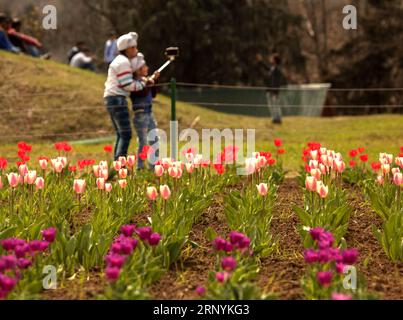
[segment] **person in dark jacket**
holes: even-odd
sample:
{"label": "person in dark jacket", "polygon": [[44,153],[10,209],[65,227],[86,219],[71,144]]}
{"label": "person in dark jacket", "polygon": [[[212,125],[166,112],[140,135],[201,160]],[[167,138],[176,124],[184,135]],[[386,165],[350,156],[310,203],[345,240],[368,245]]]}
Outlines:
{"label": "person in dark jacket", "polygon": [[15,53],[19,53],[22,51],[21,50],[13,45],[10,40],[8,36],[7,30],[9,29],[11,21],[7,16],[2,13],[0,13],[0,50],[4,50]]}
{"label": "person in dark jacket", "polygon": [[[159,156],[159,147],[158,145],[159,139],[157,135],[153,136],[154,138],[150,139],[149,135],[150,131],[157,129],[157,123],[155,120],[152,110],[152,103],[157,94],[157,90],[154,85],[159,76],[158,72],[154,73],[153,78],[148,78],[149,69],[143,56],[140,52],[135,60],[133,58],[132,66],[134,73],[134,78],[138,80],[147,78],[148,80],[147,85],[143,90],[131,93],[131,98],[134,115],[134,125],[138,138],[139,147],[138,148],[138,169],[144,169],[144,161],[141,157],[145,156],[144,151],[144,146],[153,146],[151,152],[154,152],[155,161]],[[149,161],[150,169],[154,169],[154,165],[153,161]]]}
{"label": "person in dark jacket", "polygon": [[278,54],[274,54],[270,56],[270,64],[265,63],[262,56],[258,53],[257,59],[264,69],[268,72],[266,80],[266,86],[268,87],[267,96],[268,106],[272,116],[272,122],[275,124],[282,124],[282,114],[281,105],[279,97],[280,93],[280,88],[287,86],[287,81],[281,69],[281,58]]}

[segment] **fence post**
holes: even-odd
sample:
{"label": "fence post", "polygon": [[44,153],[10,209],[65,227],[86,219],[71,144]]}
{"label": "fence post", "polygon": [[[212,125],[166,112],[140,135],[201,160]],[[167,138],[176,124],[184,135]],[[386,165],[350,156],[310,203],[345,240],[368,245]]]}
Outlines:
{"label": "fence post", "polygon": [[178,145],[178,124],[176,118],[176,79],[172,77],[170,86],[171,88],[171,112],[170,133],[170,150],[171,158],[175,160],[177,160]]}

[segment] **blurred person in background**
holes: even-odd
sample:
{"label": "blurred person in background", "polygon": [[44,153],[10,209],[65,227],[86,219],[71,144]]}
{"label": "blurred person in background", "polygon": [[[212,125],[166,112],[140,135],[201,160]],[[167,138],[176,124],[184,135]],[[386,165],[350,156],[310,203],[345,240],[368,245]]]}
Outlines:
{"label": "blurred person in background", "polygon": [[119,53],[117,46],[117,37],[116,32],[111,32],[109,35],[109,39],[106,41],[104,51],[104,61],[108,68],[110,64],[113,60],[114,60]]}
{"label": "blurred person in background", "polygon": [[15,53],[20,53],[21,51],[20,49],[12,44],[8,36],[7,32],[10,27],[10,23],[11,23],[10,19],[4,14],[0,12],[0,50],[4,50]]}
{"label": "blurred person in background", "polygon": [[96,70],[95,64],[96,58],[96,56],[92,54],[88,47],[82,47],[80,52],[79,52],[73,56],[70,62],[70,66],[78,68],[95,72]]}
{"label": "blurred person in background", "polygon": [[283,73],[281,68],[282,60],[279,54],[276,53],[271,55],[269,61],[271,63],[267,64],[264,60],[261,54],[257,54],[256,58],[260,65],[268,72],[265,83],[268,88],[267,93],[267,101],[268,105],[272,118],[273,124],[282,124],[282,117],[281,102],[279,98],[280,90],[281,87],[285,87],[287,84],[286,78]]}
{"label": "blurred person in background", "polygon": [[86,43],[82,41],[78,41],[68,52],[67,54],[68,64],[70,64],[73,57],[80,52],[81,52],[84,47],[86,47]]}
{"label": "blurred person in background", "polygon": [[8,30],[8,36],[12,44],[20,49],[24,53],[30,55],[34,57],[41,57],[42,43],[37,39],[21,32],[22,23],[20,19],[14,18],[11,23]]}

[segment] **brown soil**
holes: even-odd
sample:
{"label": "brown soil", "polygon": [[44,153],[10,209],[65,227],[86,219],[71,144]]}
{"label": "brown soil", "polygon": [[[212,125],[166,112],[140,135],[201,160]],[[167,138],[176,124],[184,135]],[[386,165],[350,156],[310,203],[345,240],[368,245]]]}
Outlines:
{"label": "brown soil", "polygon": [[279,299],[299,299],[303,297],[303,292],[300,285],[300,280],[304,273],[304,261],[301,253],[303,249],[297,227],[299,223],[298,217],[293,210],[293,205],[303,206],[303,195],[296,179],[287,178],[279,188],[276,201],[273,212],[273,218],[271,228],[272,233],[278,238],[279,250],[278,254],[262,259],[261,264],[261,270],[257,280],[259,287],[266,291],[273,292]]}
{"label": "brown soil", "polygon": [[212,228],[220,236],[225,237],[230,231],[225,220],[223,212],[223,195],[217,194],[214,198],[212,205],[203,212],[200,221],[195,224],[192,229],[189,236],[189,240],[198,244],[198,246],[184,251],[189,253],[183,255],[182,259],[175,265],[156,283],[150,288],[150,292],[155,299],[182,299],[186,300],[193,299],[197,297],[195,290],[198,285],[204,285],[207,281],[209,272],[214,269],[215,256],[211,254],[211,244],[207,239],[205,233],[207,228]]}
{"label": "brown soil", "polygon": [[372,225],[375,225],[378,229],[382,229],[382,221],[365,201],[364,197],[361,191],[357,186],[348,188],[349,202],[355,210],[350,219],[349,228],[346,237],[348,246],[357,248],[360,253],[358,264],[358,272],[363,273],[367,282],[368,289],[372,292],[376,293],[380,298],[390,300],[394,299],[403,300],[403,263],[398,263],[394,264],[386,255],[372,231]]}
{"label": "brown soil", "polygon": [[94,300],[98,295],[102,293],[105,287],[105,282],[102,274],[94,271],[95,272],[91,272],[88,278],[76,278],[72,280],[67,280],[62,284],[57,289],[44,291],[42,295],[42,299],[49,300]]}

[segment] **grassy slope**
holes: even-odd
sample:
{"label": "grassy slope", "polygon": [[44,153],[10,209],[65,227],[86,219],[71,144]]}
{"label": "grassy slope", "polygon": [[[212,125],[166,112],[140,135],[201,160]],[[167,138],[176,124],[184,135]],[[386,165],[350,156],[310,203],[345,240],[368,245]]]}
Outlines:
{"label": "grassy slope", "polygon": [[[3,115],[0,119],[0,156],[13,157],[15,148],[13,142],[24,139],[40,145],[36,152],[46,154],[50,150],[49,141],[106,137],[111,135],[112,129],[110,121],[102,103],[103,85],[106,77],[75,69],[58,63],[7,54],[0,51],[0,104]],[[330,147],[345,153],[352,147],[365,146],[373,158],[381,151],[397,153],[399,146],[403,145],[403,116],[392,116],[388,115],[364,117],[316,118],[286,118],[282,127],[273,127],[268,119],[242,116],[230,115],[204,109],[193,105],[179,103],[177,110],[178,118],[181,128],[189,127],[196,117],[201,117],[195,128],[255,128],[258,148],[271,149],[271,140],[276,136],[284,138],[287,150],[286,161],[288,169],[295,169],[299,163],[300,151],[307,140],[317,140]],[[169,122],[169,99],[160,95],[154,108],[160,127],[167,130]],[[100,156],[99,151],[103,149],[98,145],[84,146],[79,144],[75,148],[77,157],[90,156]],[[37,155],[34,151],[33,156]]]}

